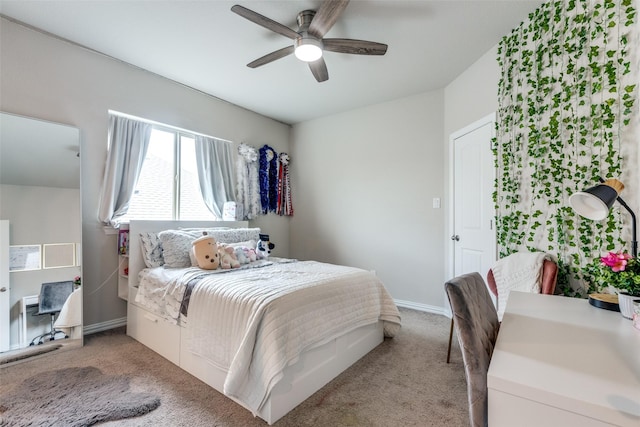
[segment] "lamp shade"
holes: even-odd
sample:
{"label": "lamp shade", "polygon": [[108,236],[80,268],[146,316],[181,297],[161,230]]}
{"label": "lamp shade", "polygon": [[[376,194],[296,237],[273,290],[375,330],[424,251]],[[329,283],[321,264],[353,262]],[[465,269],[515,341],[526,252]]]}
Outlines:
{"label": "lamp shade", "polygon": [[582,191],[572,194],[569,199],[569,202],[572,207],[579,215],[592,220],[604,220],[608,215],[610,209],[616,201],[618,194],[625,186],[619,181],[611,178],[603,183]]}

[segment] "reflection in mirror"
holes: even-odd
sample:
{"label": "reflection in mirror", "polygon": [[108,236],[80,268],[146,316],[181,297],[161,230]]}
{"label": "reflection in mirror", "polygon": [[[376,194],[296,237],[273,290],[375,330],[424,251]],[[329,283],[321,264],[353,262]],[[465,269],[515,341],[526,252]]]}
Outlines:
{"label": "reflection in mirror", "polygon": [[[0,112],[0,368],[37,356],[41,356],[82,345],[82,318],[81,253],[80,160],[80,138],[78,129],[70,126]],[[51,336],[52,322],[56,330],[63,331]]]}

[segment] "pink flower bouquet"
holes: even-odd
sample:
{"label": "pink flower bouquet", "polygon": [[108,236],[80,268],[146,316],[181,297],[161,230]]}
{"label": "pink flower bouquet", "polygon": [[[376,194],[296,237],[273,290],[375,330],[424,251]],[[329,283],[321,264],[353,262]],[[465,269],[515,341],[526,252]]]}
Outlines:
{"label": "pink flower bouquet", "polygon": [[633,258],[629,253],[622,251],[610,252],[605,256],[598,258],[586,266],[584,270],[584,276],[590,283],[589,292],[602,292],[609,287],[613,287],[620,292],[624,292],[633,295],[640,296],[640,264],[637,258]]}

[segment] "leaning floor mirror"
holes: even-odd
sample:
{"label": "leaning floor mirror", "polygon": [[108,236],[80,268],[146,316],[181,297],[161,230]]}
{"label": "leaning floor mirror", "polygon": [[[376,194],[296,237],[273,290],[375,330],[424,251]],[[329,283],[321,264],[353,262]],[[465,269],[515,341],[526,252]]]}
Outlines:
{"label": "leaning floor mirror", "polygon": [[18,115],[0,112],[0,368],[67,349],[82,346],[82,281],[80,171],[80,134],[77,128]]}

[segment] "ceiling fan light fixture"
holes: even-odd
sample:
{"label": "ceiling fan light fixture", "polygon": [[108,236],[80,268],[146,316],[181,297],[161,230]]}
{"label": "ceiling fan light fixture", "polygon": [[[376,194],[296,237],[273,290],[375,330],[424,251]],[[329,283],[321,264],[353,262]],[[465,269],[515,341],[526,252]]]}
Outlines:
{"label": "ceiling fan light fixture", "polygon": [[322,57],[322,42],[314,38],[308,37],[298,37],[295,42],[295,56],[300,60],[306,62],[312,62],[317,60]]}

